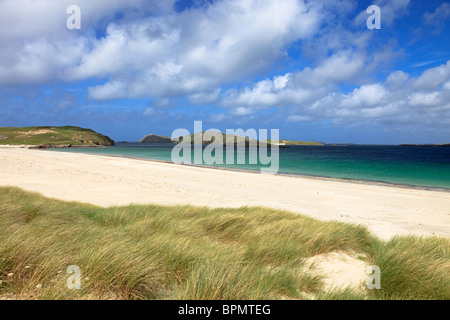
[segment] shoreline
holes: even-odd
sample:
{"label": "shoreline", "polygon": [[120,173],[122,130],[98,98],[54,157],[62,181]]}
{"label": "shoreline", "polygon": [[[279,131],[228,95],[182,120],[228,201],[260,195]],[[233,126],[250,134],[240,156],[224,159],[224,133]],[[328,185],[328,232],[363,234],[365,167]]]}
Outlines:
{"label": "shoreline", "polygon": [[[430,191],[437,191],[450,193],[450,188],[442,187],[424,186],[408,184],[394,183],[384,181],[356,179],[352,178],[338,178],[334,177],[309,174],[281,173],[279,172],[273,176],[283,176],[297,178],[316,179],[326,181],[334,181],[366,185],[372,185],[390,187]],[[215,166],[211,165],[187,164],[175,164],[172,162],[167,160],[143,158],[123,155],[103,154],[99,154],[83,152],[78,152],[75,154],[92,155],[99,155],[104,156],[146,161],[155,162],[166,163],[168,164],[202,168],[214,169],[237,172],[257,174],[261,174],[259,171],[255,170],[238,169],[236,168]],[[46,151],[58,151],[51,148],[39,149]]]}
{"label": "shoreline", "polygon": [[55,149],[84,148],[105,148],[110,146],[102,145],[74,145],[70,144],[52,145],[42,144],[44,145],[18,145],[0,144],[0,148],[9,148],[30,149]]}
{"label": "shoreline", "polygon": [[83,153],[61,152],[50,150],[39,152],[34,149],[10,148],[0,148],[0,185],[17,187],[30,191],[39,192],[45,196],[63,200],[85,202],[104,207],[134,204],[189,205],[217,208],[263,207],[289,211],[325,221],[337,221],[367,226],[372,233],[381,238],[388,239],[396,235],[410,235],[450,237],[450,191],[428,190],[370,183],[358,183],[335,179],[286,175],[269,175],[256,172],[230,170],[226,168],[209,167],[193,165],[178,165],[157,160],[139,159],[113,155]]}

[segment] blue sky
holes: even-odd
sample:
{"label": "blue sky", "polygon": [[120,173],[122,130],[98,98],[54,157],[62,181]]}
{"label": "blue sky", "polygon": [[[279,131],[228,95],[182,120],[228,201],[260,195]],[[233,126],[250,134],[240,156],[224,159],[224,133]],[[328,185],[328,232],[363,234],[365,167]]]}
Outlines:
{"label": "blue sky", "polygon": [[[389,0],[358,1],[244,0],[200,1],[88,0],[0,0],[0,126],[73,125],[88,127],[108,135],[113,139],[135,141],[150,133],[169,135],[178,127],[193,131],[193,120],[203,120],[203,129],[279,129],[281,138],[318,141],[389,144],[408,143],[450,143],[450,3],[445,1]],[[81,30],[69,30],[66,26],[67,6],[77,4],[81,11]],[[370,15],[366,10],[372,4],[381,8],[381,29],[368,29],[366,23]]]}

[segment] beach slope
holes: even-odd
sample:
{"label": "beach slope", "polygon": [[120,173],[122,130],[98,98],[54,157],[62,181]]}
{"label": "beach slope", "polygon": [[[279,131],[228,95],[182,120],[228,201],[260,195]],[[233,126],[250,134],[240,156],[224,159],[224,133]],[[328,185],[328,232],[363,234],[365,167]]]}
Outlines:
{"label": "beach slope", "polygon": [[32,150],[16,148],[0,148],[0,186],[16,186],[27,190],[39,192],[45,196],[74,201],[86,202],[102,206],[151,203],[168,205],[181,204],[190,204],[198,206],[221,207],[261,206],[292,211],[323,220],[333,220],[364,225],[371,231],[382,239],[388,239],[397,234],[434,235],[450,237],[450,192],[407,188],[393,186],[347,182],[330,179],[268,175],[171,164],[162,162],[96,155],[40,150]]}

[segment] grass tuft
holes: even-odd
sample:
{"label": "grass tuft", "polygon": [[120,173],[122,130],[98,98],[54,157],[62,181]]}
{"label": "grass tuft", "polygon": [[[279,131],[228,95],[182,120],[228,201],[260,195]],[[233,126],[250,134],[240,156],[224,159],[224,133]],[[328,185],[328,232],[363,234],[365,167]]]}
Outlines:
{"label": "grass tuft", "polygon": [[[28,299],[307,299],[311,298],[324,299],[449,299],[449,240],[440,238],[399,237],[385,243],[372,236],[364,227],[335,222],[324,222],[288,212],[256,207],[245,207],[237,209],[212,209],[190,206],[133,205],[120,207],[101,208],[93,205],[49,199],[37,194],[10,187],[0,187],[0,295],[13,295]],[[303,261],[310,256],[338,251],[355,252],[366,258],[366,263],[379,265],[382,273],[382,289],[377,291],[335,290],[331,292],[324,291],[323,279],[310,273],[303,268]],[[73,265],[79,266],[81,273],[81,290],[67,289],[67,268]]]}

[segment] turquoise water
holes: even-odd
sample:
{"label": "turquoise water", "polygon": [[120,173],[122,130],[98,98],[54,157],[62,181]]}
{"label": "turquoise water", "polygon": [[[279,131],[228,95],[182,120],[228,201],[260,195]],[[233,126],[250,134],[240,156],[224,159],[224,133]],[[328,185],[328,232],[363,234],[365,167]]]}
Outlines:
{"label": "turquoise water", "polygon": [[[450,188],[450,148],[442,147],[418,147],[350,145],[352,146],[295,146],[279,149],[279,173],[290,174],[308,175],[338,178],[362,180],[430,187]],[[172,145],[158,145],[129,143],[105,148],[83,148],[55,149],[59,151],[114,155],[158,160],[171,161]],[[247,164],[217,165],[218,166],[244,170],[259,171],[262,164],[249,165],[247,160]]]}

